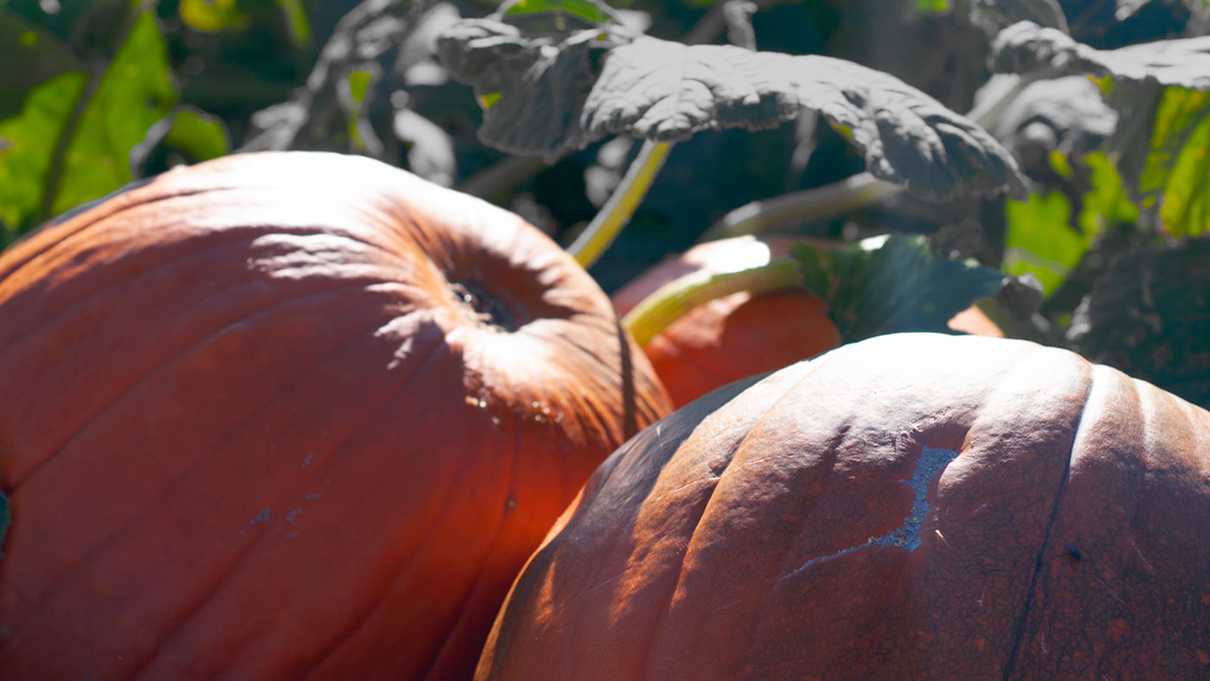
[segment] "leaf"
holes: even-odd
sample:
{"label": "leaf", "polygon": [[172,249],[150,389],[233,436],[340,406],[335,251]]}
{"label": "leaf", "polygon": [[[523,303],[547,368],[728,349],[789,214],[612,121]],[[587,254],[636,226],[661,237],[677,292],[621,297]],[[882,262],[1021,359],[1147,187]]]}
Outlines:
{"label": "leaf", "polygon": [[1026,21],[1058,30],[1064,33],[1070,33],[1066,17],[1062,8],[1057,0],[971,0],[970,11],[972,22],[993,34],[1020,21]]}
{"label": "leaf", "polygon": [[1054,292],[1078,263],[1087,248],[1085,240],[1070,228],[1071,208],[1069,200],[1061,192],[1053,191],[1043,195],[1032,194],[1026,201],[1010,200],[1006,207],[1006,226],[1004,271],[1014,277],[1032,273],[1042,285],[1043,294],[1048,296]]}
{"label": "leaf", "polygon": [[1144,43],[1113,50],[1099,50],[1078,42],[1063,32],[1027,21],[1022,21],[1003,30],[993,42],[992,68],[995,72],[1029,74],[1042,78],[1053,78],[1070,75],[1109,76],[1116,84],[1153,85],[1200,90],[1210,90],[1210,36]]}
{"label": "leaf", "polygon": [[180,151],[194,163],[215,158],[225,155],[230,152],[230,140],[225,124],[217,117],[192,107],[180,107],[172,114],[170,127],[164,138],[164,142],[168,147]]}
{"label": "leaf", "polygon": [[591,25],[599,25],[606,24],[615,19],[613,13],[609,7],[603,3],[592,0],[510,0],[501,7],[502,16],[511,17],[530,15],[562,14],[580,19]]}
{"label": "leaf", "polygon": [[926,14],[946,14],[953,10],[952,0],[915,0],[915,9],[917,13]]}
{"label": "leaf", "polygon": [[182,22],[191,29],[202,32],[214,32],[239,31],[247,28],[251,23],[251,18],[240,6],[239,0],[180,0],[178,14]]}
{"label": "leaf", "polygon": [[1120,258],[1097,280],[1088,296],[1076,312],[1068,337],[1078,351],[1093,361],[1107,364],[1183,397],[1204,407],[1210,407],[1210,267],[1210,239],[1204,237],[1187,240],[1175,246],[1155,247],[1135,251]]}
{"label": "leaf", "polygon": [[130,156],[130,151],[144,139],[149,129],[172,109],[177,97],[168,63],[165,45],[153,12],[141,11],[135,20],[128,36],[103,74],[87,102],[63,160],[63,173],[57,184],[60,189],[53,197],[52,212],[57,214],[84,202],[102,196],[134,179]]}
{"label": "leaf", "polygon": [[1210,191],[1206,178],[1210,177],[1210,36],[1142,44],[1116,50],[1099,51],[1053,31],[1022,22],[1003,32],[996,42],[995,68],[1053,75],[1079,73],[1100,77],[1110,105],[1119,111],[1121,122],[1107,145],[1119,159],[1120,171],[1140,203],[1154,215],[1160,226],[1172,236],[1190,236],[1210,232]]}
{"label": "leaf", "polygon": [[81,66],[69,49],[50,34],[25,22],[17,17],[0,11],[0,65],[22,65],[18,68],[6,67],[0,71],[0,121],[17,115],[22,111],[25,99],[38,86],[63,73],[80,70]]}
{"label": "leaf", "polygon": [[70,116],[75,102],[83,92],[86,78],[80,72],[68,72],[55,77],[37,88],[24,99],[24,108],[18,116],[0,122],[0,222],[4,228],[0,238],[0,245],[32,227],[38,219],[41,205],[47,203],[44,197],[54,149],[53,141],[61,136]]}
{"label": "leaf", "polygon": [[1011,275],[1033,274],[1042,285],[1043,294],[1048,298],[1067,281],[1096,242],[1108,229],[1137,222],[1139,213],[1112,161],[1102,152],[1093,152],[1082,157],[1079,162],[1088,177],[1088,190],[1079,200],[1079,213],[1073,219],[1071,201],[1060,191],[1052,191],[1044,195],[1031,195],[1027,201],[1007,201],[1004,271]]}
{"label": "leaf", "polygon": [[301,49],[305,48],[310,44],[311,36],[311,28],[306,9],[302,0],[275,0],[284,17],[291,40],[296,47]]}
{"label": "leaf", "polygon": [[837,249],[819,249],[806,245],[796,245],[794,255],[803,273],[805,286],[828,303],[830,315],[846,343],[881,334],[915,331],[949,332],[947,321],[977,300],[996,295],[1006,282],[1004,274],[969,261],[952,260],[932,255],[924,237],[892,235],[880,244],[866,242]]}
{"label": "leaf", "polygon": [[473,85],[478,95],[500,92],[499,100],[485,112],[480,137],[486,144],[514,153],[555,158],[611,134],[628,134],[660,142],[678,141],[704,130],[727,128],[764,129],[798,117],[805,110],[818,111],[836,128],[848,131],[851,142],[864,153],[869,171],[929,199],[1023,190],[1024,183],[1010,154],[979,126],[890,75],[839,59],[752,51],[733,46],[687,45],[645,37],[635,37],[616,27],[561,33],[525,35],[516,27],[490,19],[461,21],[438,39],[439,56],[455,78]]}

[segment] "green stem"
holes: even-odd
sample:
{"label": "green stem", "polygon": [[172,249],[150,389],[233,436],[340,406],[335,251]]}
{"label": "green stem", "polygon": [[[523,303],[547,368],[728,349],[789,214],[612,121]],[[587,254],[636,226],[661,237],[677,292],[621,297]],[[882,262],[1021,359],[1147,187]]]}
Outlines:
{"label": "green stem", "polygon": [[688,274],[665,285],[648,296],[622,319],[623,326],[641,347],[645,345],[680,317],[699,305],[736,292],[747,292],[757,294],[801,286],[803,281],[797,262],[789,258],[776,258],[762,265],[725,273],[696,272]]}
{"label": "green stem", "polygon": [[458,187],[459,191],[489,200],[496,199],[511,192],[518,186],[547,166],[546,162],[540,157],[513,156],[509,157],[494,165],[473,175]]}
{"label": "green stem", "polygon": [[657,143],[649,140],[644,143],[637,157],[628,169],[617,188],[584,231],[567,250],[581,266],[587,269],[595,263],[620,233],[653,183],[671,148],[671,143]]}
{"label": "green stem", "polygon": [[789,193],[765,200],[752,202],[729,212],[713,225],[702,237],[703,241],[760,233],[792,224],[830,219],[869,205],[899,192],[899,187],[863,172],[840,181],[819,187]]}
{"label": "green stem", "polygon": [[[702,236],[702,241],[761,233],[787,225],[831,219],[866,207],[904,191],[902,187],[878,179],[868,172],[863,172],[831,184],[786,194],[765,200],[752,202],[727,213]],[[1029,78],[1019,76],[997,95],[982,102],[967,115],[982,127],[993,127],[1012,101],[1033,81]]]}

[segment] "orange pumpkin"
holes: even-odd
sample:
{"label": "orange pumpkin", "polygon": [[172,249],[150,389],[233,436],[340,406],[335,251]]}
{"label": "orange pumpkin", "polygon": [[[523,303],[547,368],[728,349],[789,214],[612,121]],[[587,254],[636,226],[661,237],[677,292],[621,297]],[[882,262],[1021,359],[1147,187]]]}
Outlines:
{"label": "orange pumpkin", "polygon": [[645,359],[622,332],[605,294],[557,245],[515,215],[371,160],[327,154],[281,153],[237,156],[171,172],[45,228],[0,256],[0,480],[14,516],[0,562],[0,663],[3,678],[328,678],[457,679],[469,676],[496,609],[520,566],[596,465],[617,445],[668,410],[667,398]]}
{"label": "orange pumpkin", "polygon": [[477,671],[477,681],[609,680],[998,679],[1207,679],[1210,671],[1210,414],[1164,391],[1066,351],[1017,340],[904,333],[859,342],[782,370],[748,388],[747,381],[710,394],[643,432],[606,461],[516,581],[490,635]]}
{"label": "orange pumpkin", "polygon": [[[643,348],[678,408],[714,389],[746,376],[771,371],[840,345],[840,334],[828,316],[826,303],[804,289],[757,294],[735,293],[698,306],[674,322]],[[775,237],[761,238],[746,236],[703,243],[680,255],[670,257],[614,294],[613,302],[620,315],[626,314],[659,288],[684,275],[703,270],[718,273],[764,265],[772,258],[788,256],[795,243],[807,242],[822,248],[829,248],[829,242]],[[953,330],[979,335],[1003,337],[1003,332],[974,305],[957,314],[948,324]]]}
{"label": "orange pumpkin", "polygon": [[[712,390],[743,377],[776,369],[837,346],[841,336],[827,314],[825,302],[804,289],[757,294],[734,293],[696,307],[664,329],[643,348],[676,406],[681,406]],[[720,273],[767,264],[771,258],[788,255],[794,241],[787,239],[760,240],[750,236],[703,243],[680,255],[665,260],[614,294],[613,301],[619,315],[625,315],[651,293],[681,276],[702,270]]]}

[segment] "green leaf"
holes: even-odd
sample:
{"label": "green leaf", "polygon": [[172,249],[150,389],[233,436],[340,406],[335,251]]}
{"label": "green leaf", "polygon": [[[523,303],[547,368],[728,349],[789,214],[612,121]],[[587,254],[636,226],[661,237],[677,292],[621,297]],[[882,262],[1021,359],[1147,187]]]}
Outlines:
{"label": "green leaf", "polygon": [[1148,152],[1138,182],[1138,192],[1145,197],[1156,197],[1160,224],[1165,231],[1176,237],[1193,236],[1210,232],[1210,171],[1210,91],[1194,91],[1169,87],[1164,92],[1155,113]]}
{"label": "green leaf", "polygon": [[502,16],[511,17],[540,14],[561,13],[584,20],[590,24],[604,25],[610,22],[613,18],[609,12],[607,6],[602,3],[591,0],[515,0],[502,6]]}
{"label": "green leaf", "polygon": [[1139,209],[1133,202],[1122,178],[1112,160],[1103,152],[1094,152],[1083,157],[1082,161],[1091,171],[1091,187],[1089,192],[1084,195],[1078,223],[1089,244],[1108,228],[1122,224],[1135,224],[1139,219]]}
{"label": "green leaf", "polygon": [[825,250],[802,244],[795,247],[794,257],[798,260],[806,287],[828,303],[830,315],[846,343],[881,334],[915,331],[949,332],[947,321],[977,300],[997,294],[1006,280],[1002,273],[969,261],[953,260],[933,255],[924,237],[894,235],[878,243],[877,239],[842,248]]}
{"label": "green leaf", "polygon": [[952,0],[915,0],[915,11],[922,14],[946,14],[953,10]]}
{"label": "green leaf", "polygon": [[130,151],[144,139],[150,127],[169,113],[175,104],[177,95],[172,79],[164,42],[153,12],[143,10],[134,21],[132,29],[106,69],[87,103],[64,159],[62,176],[57,185],[61,190],[53,197],[52,212],[57,214],[113,191],[134,179],[130,161]]}
{"label": "green leaf", "polygon": [[183,23],[191,29],[202,32],[218,32],[237,31],[245,29],[251,24],[251,18],[240,6],[239,0],[180,0],[178,14]]}
{"label": "green leaf", "polygon": [[1005,209],[1007,227],[1005,257],[1003,265],[1005,272],[1014,276],[1030,273],[1036,276],[1043,288],[1044,295],[1048,296],[1056,290],[1079,261],[1087,249],[1088,242],[1071,228],[1071,207],[1068,198],[1060,192],[1054,191],[1044,195],[1030,195],[1026,201],[1009,200]]}
{"label": "green leaf", "polygon": [[348,129],[347,134],[355,149],[364,153],[375,144],[376,139],[368,121],[365,117],[365,111],[367,100],[371,87],[377,79],[377,74],[371,69],[356,69],[348,72],[345,81],[345,87],[347,94]]}
{"label": "green leaf", "polygon": [[229,153],[230,143],[228,132],[222,120],[217,117],[192,107],[180,107],[173,114],[171,127],[163,139],[166,145],[181,152],[193,162],[197,162],[219,157]]}
{"label": "green leaf", "polygon": [[86,78],[81,72],[68,72],[54,77],[34,90],[24,98],[24,106],[19,115],[0,122],[0,222],[3,226],[0,242],[7,242],[34,226],[41,216],[41,206],[49,204],[45,196],[56,141],[63,134],[76,102],[84,90]]}
{"label": "green leaf", "polygon": [[284,15],[291,39],[295,46],[301,49],[306,47],[310,44],[311,36],[311,28],[306,9],[302,0],[276,0],[276,3]]}

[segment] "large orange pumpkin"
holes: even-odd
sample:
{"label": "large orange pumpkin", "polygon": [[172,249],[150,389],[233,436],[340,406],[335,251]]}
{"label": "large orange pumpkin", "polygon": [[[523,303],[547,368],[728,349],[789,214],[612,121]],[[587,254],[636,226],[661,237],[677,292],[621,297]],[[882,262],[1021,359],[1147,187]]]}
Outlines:
{"label": "large orange pumpkin", "polygon": [[[677,406],[681,406],[718,387],[749,375],[774,370],[839,345],[839,332],[828,316],[825,303],[804,289],[756,294],[739,292],[699,305],[671,324],[642,348]],[[793,241],[786,239],[759,240],[750,236],[703,243],[654,267],[614,294],[613,301],[620,316],[627,313],[660,287],[684,275],[702,270],[719,273],[760,266],[789,253]]]}
{"label": "large orange pumpkin", "polygon": [[605,294],[556,244],[512,214],[371,160],[327,154],[283,153],[232,157],[169,173],[46,228],[0,256],[0,480],[14,516],[0,560],[0,675],[7,681],[30,678],[223,678],[454,679],[470,676],[491,620],[517,570],[596,465],[619,443],[667,411],[667,398],[643,356],[623,334]]}
{"label": "large orange pumpkin", "polygon": [[490,636],[477,672],[478,681],[914,679],[1210,679],[1210,414],[1155,387],[1067,352],[1017,340],[907,333],[870,339],[787,368],[746,389],[741,384],[712,393],[643,432],[605,462],[515,583]]}

